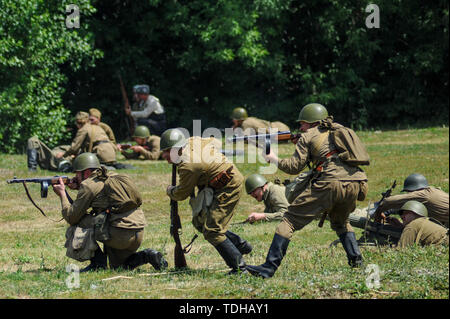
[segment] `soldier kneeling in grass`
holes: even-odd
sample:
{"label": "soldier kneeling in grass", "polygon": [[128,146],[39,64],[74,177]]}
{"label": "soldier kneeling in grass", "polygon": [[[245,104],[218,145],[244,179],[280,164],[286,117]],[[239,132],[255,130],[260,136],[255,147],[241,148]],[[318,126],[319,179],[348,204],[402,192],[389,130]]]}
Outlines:
{"label": "soldier kneeling in grass", "polygon": [[[160,252],[150,249],[136,252],[142,242],[146,223],[144,214],[140,207],[142,203],[142,198],[135,185],[127,175],[107,171],[105,167],[100,166],[97,156],[91,153],[83,153],[74,159],[73,166],[76,176],[76,183],[68,184],[70,188],[79,190],[76,198],[71,205],[63,182],[60,178],[60,183],[53,185],[54,192],[60,197],[63,217],[70,225],[66,233],[66,256],[81,261],[90,260],[90,264],[80,272],[107,268],[107,259],[109,258],[109,268],[116,268],[133,269],[148,262],[157,270],[167,267],[167,263]],[[105,247],[103,252],[97,242],[102,242]],[[88,212],[89,207],[93,209]]]}

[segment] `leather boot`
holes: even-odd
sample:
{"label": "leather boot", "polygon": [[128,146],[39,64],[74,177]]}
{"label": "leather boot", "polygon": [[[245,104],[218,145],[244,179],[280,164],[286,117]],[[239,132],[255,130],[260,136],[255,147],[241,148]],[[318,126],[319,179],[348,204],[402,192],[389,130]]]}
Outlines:
{"label": "leather boot", "polygon": [[167,268],[168,264],[161,253],[155,250],[151,249],[145,249],[145,250],[135,253],[128,257],[123,266],[126,269],[130,270],[134,269],[139,266],[149,263],[157,270],[159,270]]}
{"label": "leather boot", "polygon": [[228,237],[226,240],[215,247],[216,249],[224,260],[227,265],[231,268],[230,274],[234,274],[240,272],[245,272],[246,268],[246,264],[242,257],[242,255],[236,247],[231,241]]}
{"label": "leather boot", "polygon": [[286,253],[290,240],[279,235],[275,234],[264,264],[257,266],[248,265],[247,269],[252,275],[261,277],[265,278],[269,278],[273,276],[275,272],[280,265],[282,260]]}
{"label": "leather boot", "polygon": [[31,172],[35,172],[37,169],[37,153],[36,149],[32,148],[28,148],[27,151],[27,162],[28,170]]}
{"label": "leather boot", "polygon": [[252,247],[250,243],[243,239],[238,235],[230,231],[227,231],[225,234],[228,239],[233,243],[242,255],[247,254],[248,254],[252,251]]}
{"label": "leather boot", "polygon": [[80,270],[80,274],[81,273],[89,271],[94,271],[104,269],[108,268],[107,267],[107,255],[102,251],[100,247],[95,251],[95,253],[94,257],[90,259],[90,264],[86,267]]}
{"label": "leather boot", "polygon": [[338,236],[342,244],[347,255],[348,260],[348,264],[353,268],[358,267],[362,267],[363,265],[363,261],[356,238],[354,232],[346,232]]}

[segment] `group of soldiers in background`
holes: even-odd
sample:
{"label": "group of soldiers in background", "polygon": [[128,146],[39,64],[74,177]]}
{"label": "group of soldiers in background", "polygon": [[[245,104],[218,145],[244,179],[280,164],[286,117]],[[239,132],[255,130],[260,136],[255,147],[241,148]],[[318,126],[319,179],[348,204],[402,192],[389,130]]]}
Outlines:
{"label": "group of soldiers in background", "polygon": [[[314,168],[314,177],[302,192],[291,201],[287,201],[284,184],[269,181],[261,174],[252,174],[246,179],[221,151],[212,138],[185,137],[179,129],[167,129],[164,109],[157,98],[150,96],[148,85],[136,85],[133,90],[136,103],[129,113],[136,121],[133,137],[136,144],[118,144],[110,127],[101,122],[101,112],[90,108],[89,113],[79,112],[76,116],[77,133],[71,145],[61,146],[51,150],[34,136],[28,140],[27,156],[29,170],[36,170],[37,165],[44,169],[59,171],[76,171],[77,177],[68,187],[79,190],[77,199],[70,205],[63,181],[54,186],[54,191],[61,199],[63,217],[71,226],[66,234],[67,256],[82,261],[90,259],[90,265],[83,270],[106,269],[106,258],[109,257],[111,267],[131,269],[148,262],[158,270],[168,266],[161,253],[151,249],[136,252],[142,242],[145,220],[139,207],[143,201],[130,179],[124,181],[115,176],[127,176],[109,171],[113,169],[127,168],[116,161],[116,151],[120,151],[126,159],[164,160],[178,167],[179,184],[166,187],[167,196],[172,200],[181,201],[189,198],[193,213],[192,224],[216,250],[231,269],[231,273],[246,272],[265,278],[272,277],[286,254],[293,233],[300,230],[317,218],[327,216],[346,253],[350,267],[362,267],[363,258],[349,218],[356,208],[356,202],[364,200],[367,194],[368,177],[359,166],[351,165],[341,158],[329,133],[335,123],[325,107],[314,102],[301,108],[297,122],[301,133],[294,142],[296,149],[290,158],[280,159],[272,152],[263,155],[267,162],[276,164],[279,170],[296,176],[312,163]],[[404,195],[391,196],[379,204],[381,211],[396,210],[403,222],[390,216],[384,220],[400,230],[399,248],[412,245],[448,244],[448,226],[449,198],[448,194],[429,185],[421,174],[411,174],[404,182]],[[251,212],[246,221],[250,223],[275,220],[279,221],[264,263],[257,266],[245,264],[243,256],[253,251],[250,243],[228,229],[245,185],[246,193],[265,205],[264,213]],[[257,131],[262,128],[288,132],[290,127],[280,122],[269,122],[249,116],[244,108],[235,108],[231,115],[234,128]],[[201,162],[193,161],[194,152],[200,152]],[[106,225],[108,229],[104,237],[97,235]],[[105,243],[103,251],[98,246],[98,241]],[[92,229],[90,233],[83,229]]]}

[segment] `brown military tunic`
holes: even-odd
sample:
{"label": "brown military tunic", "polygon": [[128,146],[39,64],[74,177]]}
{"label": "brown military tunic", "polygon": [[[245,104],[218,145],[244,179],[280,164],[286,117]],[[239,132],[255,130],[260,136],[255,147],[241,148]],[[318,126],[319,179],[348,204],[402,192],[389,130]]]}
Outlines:
{"label": "brown military tunic", "polygon": [[64,153],[64,156],[75,155],[85,152],[91,152],[96,154],[100,162],[105,164],[114,163],[116,162],[116,156],[115,145],[111,143],[106,133],[100,126],[96,125],[91,125],[90,123],[86,123],[78,130],[76,135],[74,139],[71,144],[70,148]]}
{"label": "brown military tunic", "polygon": [[285,193],[285,186],[279,185],[269,182],[266,192],[263,195],[263,199],[265,207],[264,213],[266,221],[279,220],[283,218],[284,214],[288,209],[289,204],[286,198]]}
{"label": "brown military tunic", "polygon": [[138,152],[123,152],[124,157],[128,159],[137,159],[142,157],[145,160],[157,160],[162,159],[161,154],[162,156],[162,152],[160,150],[160,137],[158,136],[150,136],[149,138],[148,136],[146,143],[142,146],[146,147],[142,153]]}
{"label": "brown military tunic", "polygon": [[449,194],[441,190],[431,186],[426,188],[419,190],[402,194],[391,196],[385,199],[381,206],[382,211],[393,209],[399,209],[408,201],[413,200],[418,201],[425,205],[428,211],[428,216],[434,218],[443,224],[448,228],[449,222]]}
{"label": "brown military tunic", "polygon": [[277,167],[286,173],[294,175],[298,174],[304,169],[308,162],[318,163],[324,161],[323,170],[310,186],[297,197],[288,208],[276,232],[281,236],[290,239],[294,231],[301,229],[315,218],[321,216],[324,212],[328,213],[332,229],[339,235],[345,232],[352,232],[353,230],[348,220],[348,216],[356,207],[356,201],[358,197],[364,197],[367,192],[367,175],[359,168],[350,166],[340,160],[336,154],[327,159],[326,155],[335,149],[329,134],[325,139],[322,134],[326,133],[326,129],[316,126],[301,134],[292,157],[280,160]]}
{"label": "brown military tunic", "polygon": [[99,122],[98,124],[105,132],[111,142],[115,145],[117,144],[115,136],[113,131],[109,125],[103,122]]}
{"label": "brown military tunic", "polygon": [[242,130],[247,134],[258,134],[258,129],[265,129],[267,133],[271,128],[274,129],[278,129],[278,131],[290,131],[289,127],[285,124],[281,122],[277,121],[275,122],[271,122],[260,119],[253,117],[249,117],[243,121],[241,125]]}
{"label": "brown military tunic", "polygon": [[431,221],[427,217],[422,217],[414,220],[407,224],[404,229],[398,243],[398,248],[403,248],[415,244],[419,244],[423,246],[441,244],[448,245],[448,229],[437,224]]}
{"label": "brown military tunic", "polygon": [[[143,239],[143,234],[146,223],[143,211],[139,208],[131,211],[118,213],[111,213],[109,220],[111,239],[104,242],[105,246],[105,251],[109,258],[110,266],[114,268],[122,265],[125,260],[138,249]],[[66,198],[62,203],[62,217],[71,225],[77,225],[83,228],[93,228],[93,215],[88,212],[90,208],[97,212],[105,211],[110,206],[108,198],[108,194],[104,192],[104,181],[101,177],[101,169],[94,172],[90,177],[82,182],[76,198],[71,205]],[[107,172],[107,176],[118,175],[114,172]]]}
{"label": "brown military tunic", "polygon": [[195,228],[199,231],[203,233],[205,239],[216,247],[226,239],[225,233],[229,223],[234,214],[234,210],[240,199],[243,187],[244,178],[237,168],[218,150],[214,147],[215,143],[214,139],[210,138],[191,137],[188,141],[187,145],[183,148],[180,158],[180,163],[176,165],[178,166],[179,184],[168,194],[171,199],[178,201],[184,200],[195,192],[195,187],[202,189],[210,184],[210,181],[219,174],[231,168],[232,180],[222,188],[214,190],[213,201],[205,217],[203,212],[193,218],[192,222]]}

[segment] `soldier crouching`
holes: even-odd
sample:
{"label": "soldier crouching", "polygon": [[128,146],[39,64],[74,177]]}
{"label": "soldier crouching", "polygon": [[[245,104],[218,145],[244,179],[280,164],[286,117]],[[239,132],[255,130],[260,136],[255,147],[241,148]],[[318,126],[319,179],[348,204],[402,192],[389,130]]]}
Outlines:
{"label": "soldier crouching", "polygon": [[[97,156],[91,153],[83,153],[75,158],[73,164],[77,183],[68,184],[70,188],[79,190],[76,198],[71,205],[67,196],[64,184],[61,179],[59,184],[53,185],[54,192],[60,197],[63,217],[70,225],[66,233],[66,256],[81,261],[90,260],[90,264],[80,272],[101,269],[107,269],[107,258],[111,269],[115,269],[119,267],[130,270],[144,264],[149,263],[157,270],[167,267],[167,263],[160,252],[150,249],[136,252],[142,242],[146,224],[143,211],[139,208],[142,203],[141,196],[128,176],[107,171],[104,167],[101,167]],[[104,251],[99,247],[98,241],[104,243]],[[93,209],[88,212],[89,207]]]}
{"label": "soldier crouching", "polygon": [[[190,204],[193,210],[192,223],[197,230],[202,233],[205,239],[214,246],[231,270],[230,274],[245,270],[246,265],[242,256],[251,252],[252,246],[236,234],[227,229],[235,211],[236,206],[240,199],[242,191],[244,178],[235,165],[227,161],[226,157],[214,147],[215,141],[211,138],[194,137],[186,139],[180,130],[170,128],[161,135],[161,145],[162,157],[169,163],[177,163],[179,182],[178,186],[167,186],[167,194],[172,200],[181,201],[191,196]],[[195,186],[199,189],[196,197],[195,192]]]}

